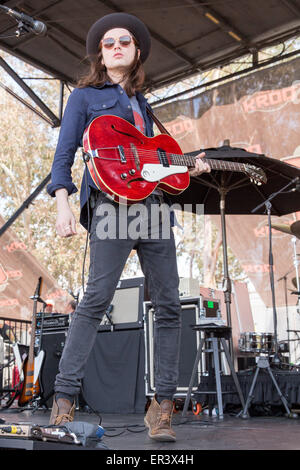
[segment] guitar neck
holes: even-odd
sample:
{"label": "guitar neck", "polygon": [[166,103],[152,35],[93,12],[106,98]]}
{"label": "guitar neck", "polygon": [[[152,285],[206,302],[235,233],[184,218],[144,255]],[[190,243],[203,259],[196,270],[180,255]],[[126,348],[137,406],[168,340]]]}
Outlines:
{"label": "guitar neck", "polygon": [[[242,163],[222,160],[210,159],[203,157],[202,161],[209,164],[212,170],[232,171],[245,172],[245,165]],[[195,166],[196,157],[188,154],[179,155],[171,154],[171,163],[177,165],[182,166],[186,166],[190,168],[196,167]]]}
{"label": "guitar neck", "polygon": [[28,359],[29,364],[33,364],[34,360],[34,349],[35,341],[36,325],[36,321],[37,305],[35,304],[34,306],[32,319],[31,330],[31,339],[29,348]]}
{"label": "guitar neck", "polygon": [[33,297],[34,300],[33,311],[31,329],[31,339],[29,348],[28,359],[29,364],[33,364],[34,360],[34,347],[35,343],[36,323],[37,305],[40,295],[43,281],[42,277],[39,277],[38,282],[35,293]]}

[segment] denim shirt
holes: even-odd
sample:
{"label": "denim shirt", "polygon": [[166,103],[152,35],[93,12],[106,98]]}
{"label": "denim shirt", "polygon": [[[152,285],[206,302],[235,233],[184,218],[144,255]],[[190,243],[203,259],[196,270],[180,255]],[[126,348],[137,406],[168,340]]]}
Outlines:
{"label": "denim shirt", "polygon": [[[107,82],[101,87],[96,87],[76,88],[71,94],[68,100],[63,117],[51,172],[51,182],[47,187],[47,193],[54,198],[56,189],[66,188],[69,195],[79,191],[72,180],[71,170],[78,147],[82,147],[82,140],[83,134],[88,125],[97,117],[110,114],[118,116],[135,125],[131,103],[126,93],[120,85]],[[97,189],[87,169],[85,168],[81,184],[80,199],[80,223],[88,230],[87,202],[91,193],[91,188]],[[137,93],[136,96],[143,115],[146,127],[146,136],[153,137],[153,121],[146,111],[147,107],[151,109],[146,99],[141,93]]]}

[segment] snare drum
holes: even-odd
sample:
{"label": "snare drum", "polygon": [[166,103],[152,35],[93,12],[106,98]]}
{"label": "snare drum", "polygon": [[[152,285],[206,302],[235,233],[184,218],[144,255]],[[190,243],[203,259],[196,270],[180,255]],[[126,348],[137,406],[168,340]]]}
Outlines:
{"label": "snare drum", "polygon": [[240,351],[245,352],[257,352],[255,353],[263,352],[263,334],[254,332],[245,332],[240,335],[239,343],[239,347]]}
{"label": "snare drum", "polygon": [[271,353],[275,351],[275,338],[274,334],[270,333],[263,333],[262,336],[262,340],[263,352],[266,353]]}

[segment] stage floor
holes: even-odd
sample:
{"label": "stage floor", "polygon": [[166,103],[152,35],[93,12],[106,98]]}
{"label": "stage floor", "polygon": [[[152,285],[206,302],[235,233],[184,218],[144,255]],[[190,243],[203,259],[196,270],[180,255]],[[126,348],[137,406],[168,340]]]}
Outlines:
{"label": "stage floor", "polygon": [[[115,450],[158,451],[164,452],[182,450],[191,452],[195,451],[224,450],[300,450],[300,419],[290,419],[283,417],[252,417],[245,419],[225,414],[223,420],[205,415],[195,416],[190,410],[184,419],[181,415],[181,410],[173,417],[173,425],[178,440],[174,443],[159,443],[151,441],[143,424],[143,414],[132,414],[128,415],[122,414],[102,414],[102,426],[107,430],[102,440],[109,450]],[[14,423],[48,425],[50,411],[38,410],[33,413],[29,410],[18,412],[18,409],[10,409],[6,411],[0,411],[0,416],[7,424]],[[94,414],[80,411],[76,413],[75,420],[96,424],[99,424],[99,418]],[[62,445],[58,443],[57,448]]]}

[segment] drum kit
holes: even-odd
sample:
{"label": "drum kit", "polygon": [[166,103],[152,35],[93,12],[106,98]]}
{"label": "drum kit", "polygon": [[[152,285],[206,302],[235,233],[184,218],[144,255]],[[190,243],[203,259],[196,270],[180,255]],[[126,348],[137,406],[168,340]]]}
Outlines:
{"label": "drum kit", "polygon": [[275,347],[274,334],[270,333],[245,332],[240,335],[239,343],[239,347],[240,351],[245,353],[262,354],[271,354],[275,351]]}
{"label": "drum kit", "polygon": [[[272,355],[275,351],[275,335],[271,333],[243,332],[240,336],[238,344],[240,351],[244,353],[252,353],[253,355],[262,354]],[[296,276],[291,279],[294,290],[290,289],[291,293],[298,296],[297,307],[297,312],[300,313],[300,281],[298,269],[300,254],[296,254],[296,244],[297,238],[300,239],[300,220],[289,225],[277,224],[272,224],[272,228],[279,231],[292,235],[293,251],[294,253],[293,258]],[[286,279],[290,272],[278,280]],[[288,334],[291,331],[295,332],[297,330],[288,330]],[[290,341],[288,337],[288,344]],[[286,298],[286,304],[287,302],[287,296]]]}

